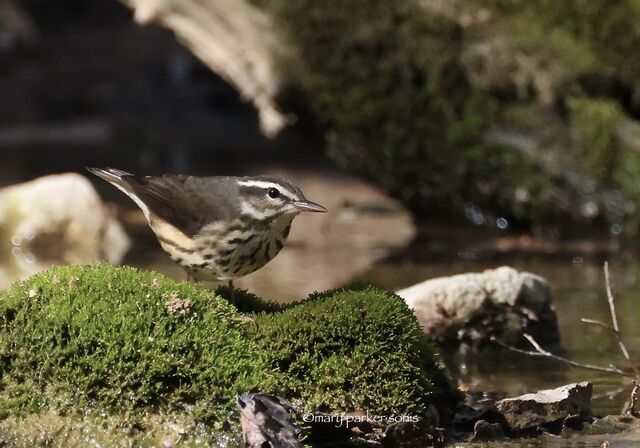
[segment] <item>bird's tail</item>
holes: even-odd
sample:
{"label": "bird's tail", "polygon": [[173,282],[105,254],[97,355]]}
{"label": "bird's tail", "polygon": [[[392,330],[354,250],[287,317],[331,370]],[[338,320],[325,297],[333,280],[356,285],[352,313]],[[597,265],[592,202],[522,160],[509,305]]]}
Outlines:
{"label": "bird's tail", "polygon": [[137,193],[133,190],[129,181],[135,177],[133,174],[122,170],[110,168],[101,168],[85,167],[88,171],[110,183],[131,198],[142,210],[148,221],[149,219],[149,208],[140,198]]}
{"label": "bird's tail", "polygon": [[110,183],[118,185],[122,185],[123,177],[128,176],[134,176],[130,173],[122,170],[110,168],[104,168],[86,167],[86,170]]}

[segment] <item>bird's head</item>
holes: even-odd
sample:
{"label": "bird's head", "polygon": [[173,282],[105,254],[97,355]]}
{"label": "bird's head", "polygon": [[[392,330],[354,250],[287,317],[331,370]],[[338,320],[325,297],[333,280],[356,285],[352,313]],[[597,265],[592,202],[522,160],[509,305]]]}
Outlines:
{"label": "bird's head", "polygon": [[307,199],[299,188],[287,182],[273,178],[259,177],[244,177],[237,180],[241,212],[258,220],[272,219],[287,215],[292,217],[304,211],[315,212],[327,212],[326,208]]}

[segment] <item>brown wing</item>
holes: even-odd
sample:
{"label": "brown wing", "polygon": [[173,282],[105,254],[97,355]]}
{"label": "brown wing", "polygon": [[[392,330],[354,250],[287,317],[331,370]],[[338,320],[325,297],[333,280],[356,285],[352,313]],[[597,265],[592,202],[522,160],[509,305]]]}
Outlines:
{"label": "brown wing", "polygon": [[151,212],[176,227],[188,236],[192,237],[199,233],[202,227],[214,221],[231,218],[237,214],[235,205],[231,199],[235,185],[231,178],[223,177],[216,177],[204,178],[182,175],[144,176],[129,175],[121,177],[124,182],[148,207]]}

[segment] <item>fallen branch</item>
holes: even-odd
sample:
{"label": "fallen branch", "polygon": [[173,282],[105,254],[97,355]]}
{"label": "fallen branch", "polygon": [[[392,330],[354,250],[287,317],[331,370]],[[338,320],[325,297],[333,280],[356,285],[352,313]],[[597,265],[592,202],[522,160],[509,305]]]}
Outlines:
{"label": "fallen branch", "polygon": [[528,334],[522,335],[528,340],[535,349],[535,351],[526,350],[515,347],[505,343],[494,337],[491,337],[491,340],[501,346],[511,351],[535,357],[542,357],[555,360],[572,366],[592,370],[616,374],[625,377],[633,377],[634,375],[628,373],[614,366],[606,367],[577,362],[554,354],[542,348],[532,336]]}
{"label": "fallen branch", "polygon": [[134,20],[141,25],[158,24],[171,30],[179,41],[214,72],[239,91],[243,98],[250,100],[258,111],[262,131],[269,137],[274,137],[292,120],[279,109],[276,98],[280,92],[283,84],[283,62],[291,52],[289,44],[280,32],[274,18],[258,7],[256,2],[244,0],[121,0],[134,10]]}

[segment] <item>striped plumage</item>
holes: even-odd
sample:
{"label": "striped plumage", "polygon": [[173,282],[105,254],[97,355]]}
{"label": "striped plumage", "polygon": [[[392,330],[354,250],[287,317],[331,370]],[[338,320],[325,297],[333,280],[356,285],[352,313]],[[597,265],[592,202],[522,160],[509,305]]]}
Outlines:
{"label": "striped plumage", "polygon": [[264,176],[254,177],[199,177],[182,175],[138,176],[124,171],[108,168],[86,168],[91,172],[112,184],[130,197],[141,209],[164,250],[196,280],[211,281],[231,280],[248,274],[261,268],[278,254],[288,236],[292,220],[302,211],[326,212],[325,208],[306,199],[301,190],[288,182]]}

